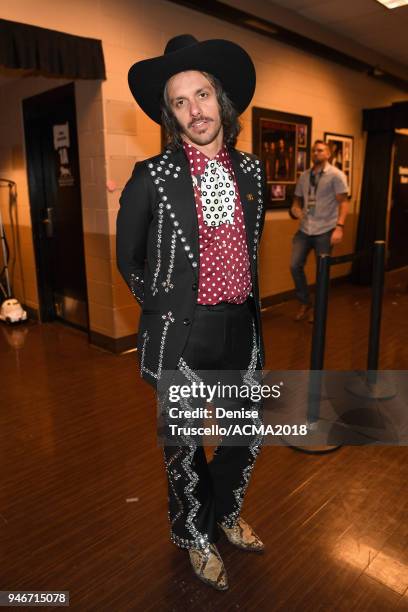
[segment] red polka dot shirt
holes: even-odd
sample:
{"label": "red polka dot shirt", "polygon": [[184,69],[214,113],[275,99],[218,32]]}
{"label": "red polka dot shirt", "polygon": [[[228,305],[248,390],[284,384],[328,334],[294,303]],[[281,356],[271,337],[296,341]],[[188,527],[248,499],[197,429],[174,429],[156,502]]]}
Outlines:
{"label": "red polka dot shirt", "polygon": [[189,160],[194,189],[199,231],[199,251],[200,261],[199,274],[198,303],[211,305],[221,302],[243,303],[251,292],[252,287],[244,218],[237,184],[228,150],[224,145],[212,160],[190,144],[184,143],[184,149]]}

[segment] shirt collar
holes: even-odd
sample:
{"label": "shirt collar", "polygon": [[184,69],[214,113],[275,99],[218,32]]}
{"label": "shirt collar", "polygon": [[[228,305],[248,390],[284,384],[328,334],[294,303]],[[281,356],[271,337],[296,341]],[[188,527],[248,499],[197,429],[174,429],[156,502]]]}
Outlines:
{"label": "shirt collar", "polygon": [[195,147],[187,142],[183,142],[183,147],[189,162],[190,170],[192,174],[203,174],[208,161],[217,161],[224,165],[227,170],[229,170],[231,162],[228,150],[224,143],[215,157],[211,159]]}
{"label": "shirt collar", "polygon": [[[319,175],[322,171],[322,173],[326,173],[329,169],[331,165],[330,162],[326,161],[324,167],[318,173]],[[313,165],[310,169],[310,174],[313,170]]]}

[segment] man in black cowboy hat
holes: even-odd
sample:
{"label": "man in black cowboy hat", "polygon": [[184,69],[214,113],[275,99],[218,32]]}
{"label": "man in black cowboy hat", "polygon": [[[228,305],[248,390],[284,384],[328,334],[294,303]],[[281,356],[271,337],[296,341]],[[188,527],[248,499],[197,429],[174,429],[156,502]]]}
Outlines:
{"label": "man in black cowboy hat", "polygon": [[[249,56],[240,46],[225,40],[198,41],[188,34],[169,40],[163,56],[138,62],[129,71],[129,87],[138,104],[149,117],[165,127],[169,144],[162,154],[136,164],[132,175],[122,192],[117,220],[117,265],[142,310],[137,345],[141,375],[158,391],[166,371],[175,371],[189,383],[202,381],[201,371],[231,371],[243,375],[244,382],[253,381],[255,373],[263,368],[264,360],[258,281],[258,248],[264,222],[265,176],[259,160],[253,155],[237,151],[234,147],[240,129],[238,117],[250,103],[255,89],[255,69]],[[262,439],[257,434],[240,446],[220,444],[208,463],[203,447],[187,434],[182,437],[183,444],[165,444],[164,453],[168,481],[171,540],[179,546],[188,549],[193,569],[200,579],[220,590],[228,588],[225,569],[215,544],[221,533],[240,549],[261,552],[264,545],[240,515],[245,492]],[[254,425],[261,423],[255,412],[251,418]]]}

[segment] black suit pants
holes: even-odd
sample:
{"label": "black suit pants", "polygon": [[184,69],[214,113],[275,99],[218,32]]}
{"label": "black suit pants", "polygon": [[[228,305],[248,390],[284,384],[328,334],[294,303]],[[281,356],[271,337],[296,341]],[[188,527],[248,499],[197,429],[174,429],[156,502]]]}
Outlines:
{"label": "black suit pants", "polygon": [[[203,548],[210,542],[216,542],[220,535],[218,523],[232,528],[238,519],[252,470],[262,442],[261,436],[250,434],[243,444],[233,445],[220,443],[215,449],[212,460],[208,463],[203,446],[194,439],[188,437],[183,445],[164,445],[164,455],[168,482],[170,533],[173,543],[184,548]],[[188,342],[179,363],[178,369],[189,382],[195,379],[213,383],[216,372],[224,382],[240,384],[245,380],[253,380],[259,373],[259,357],[256,339],[256,327],[253,301],[251,297],[242,304],[223,303],[212,306],[197,305]],[[247,420],[254,425],[260,425],[260,401],[256,405],[248,398],[245,408],[258,409],[259,418]],[[243,407],[243,399],[234,400],[230,398],[224,400],[225,408]]]}

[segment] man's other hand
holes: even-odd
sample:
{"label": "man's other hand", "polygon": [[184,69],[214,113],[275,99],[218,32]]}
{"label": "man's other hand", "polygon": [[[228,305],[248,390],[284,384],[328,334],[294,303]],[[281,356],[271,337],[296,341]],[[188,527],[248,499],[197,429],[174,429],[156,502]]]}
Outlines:
{"label": "man's other hand", "polygon": [[331,236],[331,244],[333,245],[338,244],[342,241],[343,237],[343,229],[339,227],[336,227],[333,232]]}

